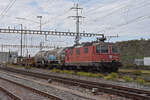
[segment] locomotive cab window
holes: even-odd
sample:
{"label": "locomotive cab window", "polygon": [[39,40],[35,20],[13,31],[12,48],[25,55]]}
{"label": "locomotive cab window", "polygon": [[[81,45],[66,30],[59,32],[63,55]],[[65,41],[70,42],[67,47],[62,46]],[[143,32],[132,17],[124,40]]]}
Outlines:
{"label": "locomotive cab window", "polygon": [[84,48],[84,53],[87,54],[88,52],[88,48]]}
{"label": "locomotive cab window", "polygon": [[108,53],[108,45],[104,45],[104,46],[97,45],[96,48],[96,53]]}
{"label": "locomotive cab window", "polygon": [[112,53],[119,53],[120,51],[119,52],[119,47],[115,46],[112,46]]}
{"label": "locomotive cab window", "polygon": [[100,45],[97,45],[96,48],[96,53],[100,53]]}
{"label": "locomotive cab window", "polygon": [[76,49],[76,54],[79,55],[80,55],[80,49]]}

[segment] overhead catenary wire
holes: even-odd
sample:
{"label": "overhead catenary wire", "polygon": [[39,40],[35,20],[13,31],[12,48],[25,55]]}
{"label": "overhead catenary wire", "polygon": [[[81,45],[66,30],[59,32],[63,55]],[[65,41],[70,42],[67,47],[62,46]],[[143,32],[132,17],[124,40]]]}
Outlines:
{"label": "overhead catenary wire", "polygon": [[0,16],[2,16],[5,11],[6,11],[13,1],[10,1],[8,5],[6,7],[1,13]]}
{"label": "overhead catenary wire", "polygon": [[[66,11],[65,12],[58,15],[54,17],[49,20],[46,21],[41,24],[43,25],[48,25],[52,20],[56,20],[56,18],[61,18],[67,14],[70,10],[70,9]],[[39,27],[39,25],[34,25],[33,28]],[[68,20],[67,16],[66,18],[63,18],[63,20]],[[63,24],[67,22],[65,21],[64,21]],[[55,28],[54,27],[54,29],[55,29]]]}
{"label": "overhead catenary wire", "polygon": [[[100,12],[99,10],[99,12],[101,15],[101,16],[93,19],[92,20],[87,18],[89,20],[91,20],[90,23],[89,22],[85,22],[86,26],[88,24],[91,24],[97,22],[98,20],[102,20],[102,18],[105,18],[115,13],[116,13],[123,8],[127,6],[123,4],[125,3],[121,3],[122,5],[121,7],[121,5],[117,7],[116,6],[110,9],[109,8],[107,13],[107,11],[103,11],[103,10]],[[87,12],[86,12],[89,16],[89,14],[92,15],[91,13]],[[105,7],[106,6],[103,6],[99,8]],[[96,12],[91,12],[94,13]],[[94,10],[94,9],[93,8],[93,10]],[[103,17],[102,15],[103,14]]]}
{"label": "overhead catenary wire", "polygon": [[[135,4],[135,2],[134,2],[135,0],[130,0],[130,2],[129,1],[128,2],[126,1],[124,2],[123,4],[122,1],[121,2],[116,2],[116,3],[120,3],[118,7],[115,6],[110,8],[110,9],[108,9],[109,11],[113,11],[114,9],[117,9],[113,12],[115,13],[123,8],[127,7],[129,3],[131,5],[131,4]],[[93,8],[93,9],[84,13],[87,13],[87,14],[92,14],[92,13],[95,13],[100,11],[96,11],[97,9],[100,9],[107,6],[106,5],[103,6],[98,6],[99,7]],[[143,5],[143,8],[144,6],[149,5],[147,2],[147,1],[143,1],[138,3],[138,5],[140,5],[140,7]],[[127,2],[127,5],[125,5],[124,3]],[[102,11],[102,12],[106,12],[106,11]],[[137,9],[138,7],[134,8]],[[121,6],[122,5],[122,7]],[[145,3],[146,2],[146,3]],[[115,4],[115,3],[114,3]],[[112,4],[111,5],[112,5]],[[144,4],[144,5],[143,4]],[[94,11],[95,11],[95,12]],[[112,14],[113,14],[113,13]]]}
{"label": "overhead catenary wire", "polygon": [[[114,14],[123,9],[124,8],[125,8],[129,5],[123,5],[122,7],[118,6],[120,7],[115,8],[115,10],[113,9],[109,9],[109,12],[100,17],[98,17],[94,19],[92,19],[92,22],[88,24],[90,24],[96,22],[99,20],[102,20],[104,18],[109,17],[109,16]],[[140,6],[132,8],[132,10],[136,10],[140,8],[144,7],[150,4],[150,2],[142,1],[144,2],[139,2],[139,4]],[[103,14],[103,12],[107,12],[105,11],[100,12]],[[146,3],[145,4],[145,2],[146,2]],[[144,5],[143,6],[143,4],[144,4]],[[87,23],[86,22],[86,24],[87,24]]]}
{"label": "overhead catenary wire", "polygon": [[[84,12],[87,14],[91,14],[98,11],[95,10],[99,9],[103,9],[102,8],[107,6],[105,5],[101,6],[103,5],[98,5],[98,6],[88,10],[89,11]],[[119,2],[117,2],[121,0],[119,0],[117,1],[113,4],[118,3],[120,3],[125,4],[121,2],[123,1]],[[117,8],[115,7],[117,6],[113,7],[113,8]],[[112,8],[111,10],[113,10]],[[100,4],[100,3],[99,2],[99,4]]]}
{"label": "overhead catenary wire", "polygon": [[[129,10],[132,11],[134,9],[134,10],[137,10],[143,7],[148,6],[150,4],[150,2],[147,2],[147,1],[138,2],[137,4],[138,4],[138,6],[136,6],[135,7],[133,6],[132,9]],[[106,19],[106,17],[109,17],[112,14],[116,13],[115,11],[109,14],[106,14],[105,19]],[[90,24],[93,23],[96,21],[97,22],[98,20],[102,20],[102,17],[100,17],[99,19],[97,19],[94,22],[92,21]],[[108,30],[111,29],[111,27],[107,28]],[[88,25],[89,23],[86,22],[86,24],[85,25]],[[118,9],[121,10],[122,8]],[[118,26],[120,27],[119,25],[121,24],[117,25]],[[128,23],[128,22],[125,22],[125,23]],[[102,30],[104,30],[103,28]],[[123,8],[125,8],[123,7]],[[127,6],[126,6],[127,7]],[[124,23],[123,23],[124,24]],[[102,25],[101,25],[102,26]],[[105,26],[105,25],[104,25]]]}
{"label": "overhead catenary wire", "polygon": [[59,17],[61,17],[67,14],[71,9],[70,9],[66,11],[65,12],[58,15],[45,22],[41,25],[45,25],[51,22],[51,20],[53,20]]}
{"label": "overhead catenary wire", "polygon": [[[147,15],[141,16],[136,18],[124,23],[119,24],[113,27],[107,27],[106,30],[113,30],[124,26],[130,24],[140,21],[142,21],[146,19],[149,19],[150,17],[150,13]],[[97,32],[98,33],[102,31],[103,30]],[[106,29],[102,29],[104,30]]]}
{"label": "overhead catenary wire", "polygon": [[13,1],[9,3],[5,9],[4,9],[0,15],[2,17],[4,17],[7,12],[12,8],[16,1],[17,0],[13,0]]}
{"label": "overhead catenary wire", "polygon": [[15,17],[16,19],[23,20],[35,23],[39,23],[39,22],[29,19],[25,18],[17,17]]}

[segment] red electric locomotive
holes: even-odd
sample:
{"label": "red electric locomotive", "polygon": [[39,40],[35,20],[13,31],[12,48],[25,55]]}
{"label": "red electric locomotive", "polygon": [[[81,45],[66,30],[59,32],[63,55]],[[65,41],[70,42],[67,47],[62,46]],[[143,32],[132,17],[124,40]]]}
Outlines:
{"label": "red electric locomotive", "polygon": [[112,43],[99,42],[97,43],[84,43],[80,45],[68,48],[66,51],[65,62],[65,66],[70,68],[74,70],[78,69],[81,70],[93,72],[97,71],[100,72],[117,72],[119,67],[121,67],[120,58],[119,47],[116,45]]}
{"label": "red electric locomotive", "polygon": [[46,68],[47,67],[51,69],[54,68],[64,69],[81,71],[96,72],[117,72],[119,67],[121,67],[120,58],[119,48],[116,44],[112,43],[100,42],[101,41],[96,41],[94,42],[84,43],[70,47],[64,48],[59,48],[51,50],[45,51],[41,51],[36,54],[34,58],[34,63],[32,64],[38,66]]}

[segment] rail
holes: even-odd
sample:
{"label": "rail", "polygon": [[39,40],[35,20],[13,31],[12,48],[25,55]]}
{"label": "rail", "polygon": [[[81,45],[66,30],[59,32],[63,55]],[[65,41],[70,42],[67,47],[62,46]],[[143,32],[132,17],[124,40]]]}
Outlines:
{"label": "rail", "polygon": [[[8,82],[12,83],[25,88],[33,92],[48,98],[52,100],[63,100],[55,96],[49,94],[41,91],[27,86],[16,82],[14,81],[12,81],[8,79],[0,77],[0,79],[4,80]],[[4,91],[13,98],[15,99],[13,100],[22,100],[20,99],[16,96],[15,95],[10,93],[4,89],[0,87],[0,89],[2,89]]]}
{"label": "rail", "polygon": [[30,71],[21,70],[8,67],[4,68],[5,67],[0,67],[0,69],[13,72],[17,73],[31,76],[40,78],[48,80],[49,79],[53,80],[51,81],[59,82],[71,85],[78,86],[85,88],[91,89],[96,88],[100,91],[98,92],[103,92],[111,94],[120,96],[128,98],[135,100],[150,100],[150,91],[143,90],[134,88],[127,87],[115,85],[112,84],[100,83],[89,81],[82,80],[69,78],[64,77],[60,77],[52,75],[45,74],[32,72]]}
{"label": "rail", "polygon": [[2,87],[0,87],[0,90],[7,94],[11,99],[16,100],[21,100],[18,96],[10,92]]}

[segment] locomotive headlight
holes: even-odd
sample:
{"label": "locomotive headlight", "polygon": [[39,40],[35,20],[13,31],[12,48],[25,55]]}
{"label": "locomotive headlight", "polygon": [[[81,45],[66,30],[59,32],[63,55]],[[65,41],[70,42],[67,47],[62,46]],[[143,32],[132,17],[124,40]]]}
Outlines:
{"label": "locomotive headlight", "polygon": [[109,58],[112,59],[112,55],[109,55]]}

